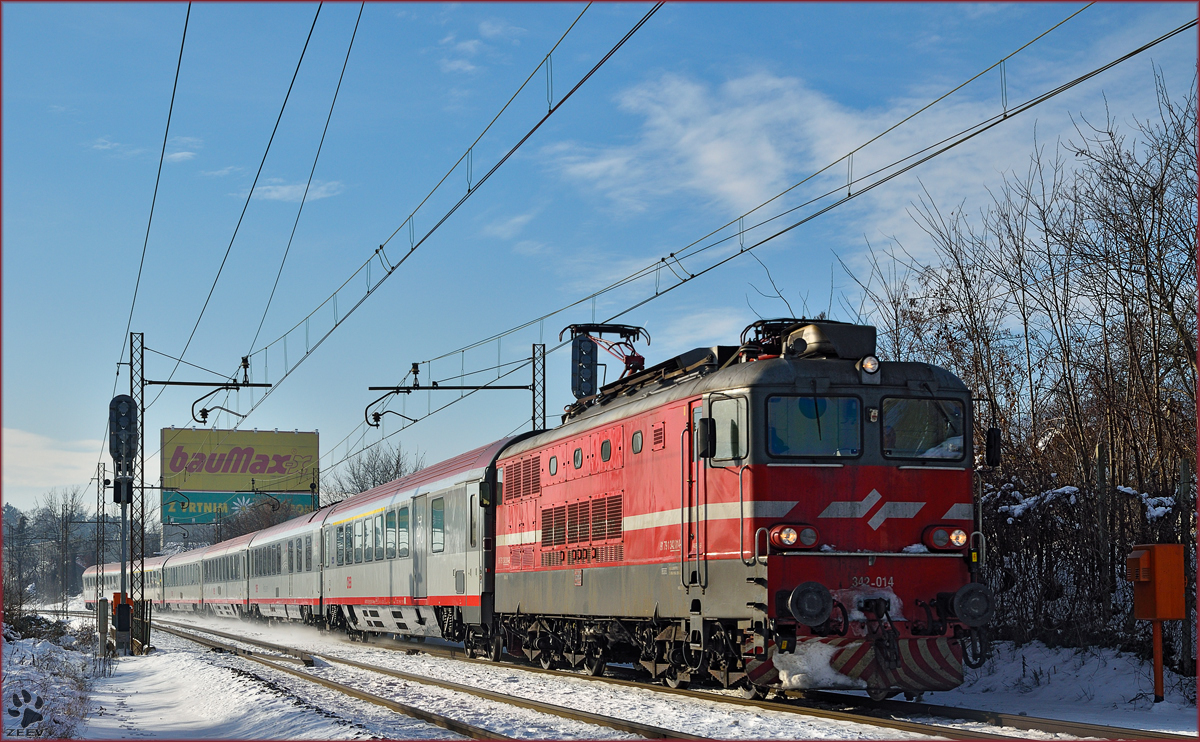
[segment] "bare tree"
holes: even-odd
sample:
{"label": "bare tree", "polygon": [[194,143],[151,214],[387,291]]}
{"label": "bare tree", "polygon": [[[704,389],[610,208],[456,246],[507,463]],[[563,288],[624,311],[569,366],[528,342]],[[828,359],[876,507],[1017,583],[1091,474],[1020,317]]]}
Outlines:
{"label": "bare tree", "polygon": [[424,454],[405,452],[400,444],[394,448],[384,443],[372,447],[352,457],[323,480],[322,504],[327,504],[417,472],[425,467]]}

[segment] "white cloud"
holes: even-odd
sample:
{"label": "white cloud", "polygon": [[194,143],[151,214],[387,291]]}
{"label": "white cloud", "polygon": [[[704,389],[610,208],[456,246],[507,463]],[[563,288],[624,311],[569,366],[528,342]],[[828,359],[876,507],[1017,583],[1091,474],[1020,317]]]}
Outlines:
{"label": "white cloud", "polygon": [[459,52],[469,55],[477,54],[482,46],[482,42],[477,39],[472,39],[455,44],[454,49]]}
{"label": "white cloud", "polygon": [[203,140],[195,137],[179,136],[169,138],[168,144],[174,147],[194,149],[200,149],[203,145]]}
{"label": "white cloud", "polygon": [[443,72],[471,72],[478,68],[466,59],[456,59],[452,60],[442,59],[440,65]]}
{"label": "white cloud", "polygon": [[[305,196],[305,183],[289,184],[284,184],[278,179],[272,179],[273,183],[258,186],[255,190],[254,197],[263,199],[290,202],[300,202]],[[341,181],[332,181],[326,182],[314,181],[308,191],[306,201],[312,201],[338,195],[346,189]],[[241,197],[245,196],[244,192]]]}
{"label": "white cloud", "polygon": [[493,222],[483,229],[484,234],[502,239],[512,239],[536,216],[541,208],[536,208],[527,212]]}
{"label": "white cloud", "polygon": [[96,150],[105,151],[115,156],[122,157],[133,157],[146,151],[141,148],[139,148],[113,141],[107,137],[98,137],[90,143],[91,148]]}
{"label": "white cloud", "polygon": [[95,476],[101,440],[62,441],[22,430],[5,427],[3,431],[3,468],[2,479],[6,497],[15,491],[20,494],[27,493],[35,497],[49,488],[84,485]]}
{"label": "white cloud", "polygon": [[218,170],[210,171],[201,171],[201,174],[206,176],[223,177],[234,172],[240,172],[244,170],[243,167],[230,165]]}
{"label": "white cloud", "polygon": [[182,151],[165,155],[164,160],[167,162],[180,162],[190,160],[195,157],[196,153],[191,151]]}
{"label": "white cloud", "polygon": [[[505,38],[517,36],[526,33],[525,29],[514,26],[503,20],[484,20],[479,25],[479,31],[480,35],[486,38]],[[517,39],[513,39],[514,44],[519,43]]]}

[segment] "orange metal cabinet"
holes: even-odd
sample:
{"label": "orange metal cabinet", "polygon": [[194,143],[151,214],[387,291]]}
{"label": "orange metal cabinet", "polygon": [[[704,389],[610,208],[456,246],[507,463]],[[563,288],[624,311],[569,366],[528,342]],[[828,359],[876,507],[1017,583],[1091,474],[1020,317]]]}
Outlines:
{"label": "orange metal cabinet", "polygon": [[1185,618],[1184,593],[1184,547],[1180,544],[1135,545],[1126,560],[1126,576],[1134,585],[1134,617],[1140,620],[1172,620]]}

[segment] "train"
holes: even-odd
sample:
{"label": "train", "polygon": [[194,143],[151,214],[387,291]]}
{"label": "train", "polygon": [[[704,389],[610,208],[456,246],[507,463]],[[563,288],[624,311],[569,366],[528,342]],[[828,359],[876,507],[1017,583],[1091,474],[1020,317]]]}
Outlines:
{"label": "train", "polygon": [[[755,322],[743,331],[739,344],[694,349],[647,368],[630,343],[607,342],[604,331],[636,339],[638,327],[573,325],[573,402],[559,426],[499,440],[265,530],[203,548],[145,561],[147,591],[157,609],[309,623],[364,639],[373,635],[435,637],[463,644],[472,656],[603,673],[608,664],[630,665],[672,688],[705,681],[758,697],[776,689],[852,688],[880,697],[952,689],[987,658],[994,596],[980,575],[987,546],[976,522],[973,394],[957,376],[933,364],[879,360],[874,326],[785,317]],[[595,383],[595,350],[625,346],[625,372],[610,384]],[[87,569],[85,594],[91,596],[97,579],[112,593],[117,564]],[[988,430],[986,459],[998,461],[999,431]]]}

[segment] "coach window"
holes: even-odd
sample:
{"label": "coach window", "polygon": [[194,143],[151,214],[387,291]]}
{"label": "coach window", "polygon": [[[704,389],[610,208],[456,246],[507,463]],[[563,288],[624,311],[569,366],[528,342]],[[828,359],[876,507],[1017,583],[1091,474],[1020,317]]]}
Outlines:
{"label": "coach window", "polygon": [[340,525],[337,527],[336,538],[336,562],[338,566],[344,565],[345,541],[344,526]]}
{"label": "coach window", "polygon": [[714,459],[740,459],[746,456],[748,449],[746,438],[747,428],[746,422],[747,408],[746,399],[739,397],[718,397],[714,396],[709,402],[710,416],[714,419],[716,431],[716,442]]}
{"label": "coach window", "polygon": [[601,457],[602,461],[606,462],[610,460],[611,456],[611,442],[608,440],[604,440],[601,445]]}
{"label": "coach window", "polygon": [[776,456],[831,457],[859,456],[861,450],[861,417],[859,400],[854,397],[818,397],[814,395],[776,395],[767,398],[767,432],[769,453]]}
{"label": "coach window", "polygon": [[397,516],[397,556],[404,559],[410,555],[409,548],[409,510],[407,506],[399,509]]}
{"label": "coach window", "polygon": [[386,559],[394,559],[396,556],[396,515],[394,510],[389,510],[386,514],[385,536],[386,554]]}
{"label": "coach window", "polygon": [[303,572],[303,538],[298,536],[295,540],[295,548],[296,554],[295,571],[298,572]]}
{"label": "coach window", "polygon": [[294,572],[294,550],[293,543],[290,539],[287,543],[287,571],[289,574]]}
{"label": "coach window", "polygon": [[305,572],[311,572],[313,568],[313,539],[311,535],[307,535],[304,539],[305,547]]}
{"label": "coach window", "polygon": [[439,497],[433,500],[430,504],[430,510],[431,536],[430,540],[431,552],[436,553],[444,551],[445,545],[445,509],[444,498]]}
{"label": "coach window", "polygon": [[374,517],[367,517],[363,523],[364,533],[364,561],[369,562],[373,561],[374,557],[374,546],[375,542],[373,525]]}
{"label": "coach window", "polygon": [[354,564],[362,563],[364,557],[363,553],[365,538],[365,532],[364,523],[361,519],[354,522]]}
{"label": "coach window", "polygon": [[574,468],[577,470],[582,467],[583,459],[582,448],[578,448],[574,450],[573,460]]}
{"label": "coach window", "polygon": [[558,464],[556,456],[551,456],[549,460],[548,466],[549,474],[552,476],[556,475],[558,467]]}
{"label": "coach window", "polygon": [[635,454],[639,454],[642,449],[643,435],[641,431],[634,431],[632,438],[632,452]]}
{"label": "coach window", "polygon": [[375,560],[381,560],[384,558],[384,544],[383,521],[384,515],[381,513],[374,517],[375,549]]}

